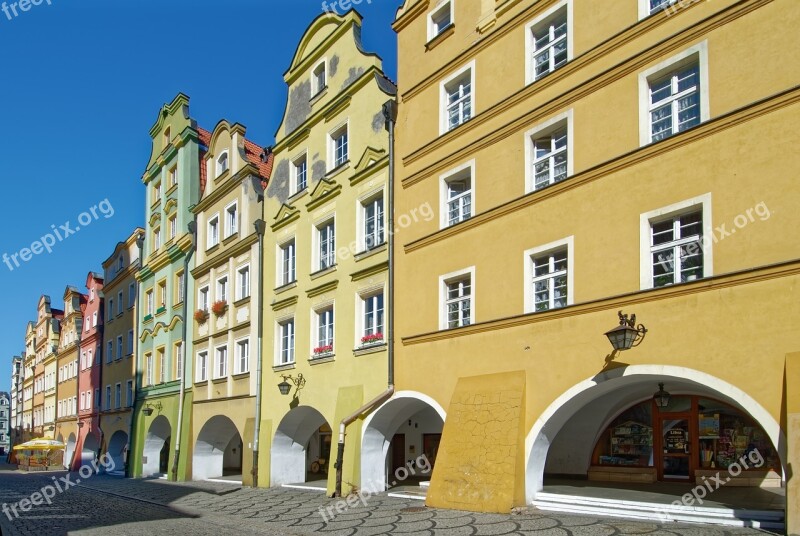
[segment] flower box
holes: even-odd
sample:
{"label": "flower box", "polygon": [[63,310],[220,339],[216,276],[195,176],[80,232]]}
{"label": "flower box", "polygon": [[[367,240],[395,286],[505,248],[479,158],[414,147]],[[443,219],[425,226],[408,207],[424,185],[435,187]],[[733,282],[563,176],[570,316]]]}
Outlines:
{"label": "flower box", "polygon": [[319,357],[327,355],[333,353],[333,345],[327,345],[314,348],[313,353],[314,357]]}
{"label": "flower box", "polygon": [[207,311],[203,309],[198,309],[194,314],[194,318],[197,323],[201,325],[205,324],[209,316]]}
{"label": "flower box", "polygon": [[362,347],[375,345],[384,343],[384,338],[382,333],[376,333],[374,334],[366,335],[361,338],[361,343]]}
{"label": "flower box", "polygon": [[226,300],[219,300],[212,304],[211,310],[215,316],[220,317],[224,315],[227,310],[228,306]]}

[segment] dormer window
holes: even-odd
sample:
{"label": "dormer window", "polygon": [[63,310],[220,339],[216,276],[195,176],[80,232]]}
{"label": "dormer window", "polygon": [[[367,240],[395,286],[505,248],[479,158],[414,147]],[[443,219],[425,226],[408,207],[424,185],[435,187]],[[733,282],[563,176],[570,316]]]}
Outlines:
{"label": "dormer window", "polygon": [[327,86],[327,80],[326,65],[324,61],[314,69],[313,74],[313,80],[314,88],[313,94],[315,96],[324,90]]}
{"label": "dormer window", "polygon": [[229,165],[228,152],[226,151],[219,156],[217,160],[216,171],[217,178],[229,169]]}

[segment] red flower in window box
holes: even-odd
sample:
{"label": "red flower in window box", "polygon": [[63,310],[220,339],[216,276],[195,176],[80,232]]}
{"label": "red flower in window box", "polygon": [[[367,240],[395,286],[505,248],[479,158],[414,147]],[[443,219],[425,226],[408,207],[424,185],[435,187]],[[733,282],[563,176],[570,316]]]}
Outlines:
{"label": "red flower in window box", "polygon": [[209,316],[207,311],[202,309],[198,309],[194,314],[194,318],[197,323],[201,325],[206,323],[205,322],[207,321],[208,317]]}
{"label": "red flower in window box", "polygon": [[322,346],[314,348],[313,352],[315,356],[327,354],[332,352],[333,350],[333,345],[324,345],[326,346]]}
{"label": "red flower in window box", "polygon": [[376,333],[374,334],[366,335],[361,338],[362,345],[367,345],[379,343],[383,342],[384,338],[382,333]]}
{"label": "red flower in window box", "polygon": [[226,300],[220,300],[213,303],[211,309],[215,316],[220,317],[225,314],[228,306]]}

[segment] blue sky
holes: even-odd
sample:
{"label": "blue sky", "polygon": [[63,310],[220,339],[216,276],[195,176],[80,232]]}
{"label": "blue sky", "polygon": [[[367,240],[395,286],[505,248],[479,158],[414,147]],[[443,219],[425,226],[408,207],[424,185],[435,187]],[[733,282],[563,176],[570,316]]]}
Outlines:
{"label": "blue sky", "polygon": [[[248,138],[263,145],[271,145],[285,106],[286,88],[283,79],[297,44],[309,23],[322,12],[322,0],[125,0],[46,0],[10,18],[0,11],[0,179],[4,189],[0,199],[6,232],[0,233],[0,255],[11,256],[69,220],[75,228],[79,215],[107,199],[114,212],[97,210],[98,218],[46,251],[17,266],[0,263],[0,281],[7,305],[0,309],[0,391],[10,389],[10,359],[24,349],[25,322],[34,319],[39,296],[49,294],[54,307],[61,308],[67,284],[83,289],[88,271],[99,271],[118,241],[124,240],[137,225],[144,225],[144,188],[140,180],[150,154],[149,131],[161,106],[181,91],[191,97],[190,114],[209,130],[222,118],[245,124]],[[357,9],[364,16],[363,39],[366,48],[381,55],[387,75],[396,80],[396,39],[390,25],[400,0],[363,0]],[[218,65],[224,65],[228,72],[218,74]]]}

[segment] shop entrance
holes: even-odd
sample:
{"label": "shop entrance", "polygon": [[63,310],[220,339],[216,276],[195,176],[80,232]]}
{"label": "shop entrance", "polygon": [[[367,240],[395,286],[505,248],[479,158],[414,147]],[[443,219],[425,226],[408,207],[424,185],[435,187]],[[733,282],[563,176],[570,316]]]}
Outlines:
{"label": "shop entrance", "polygon": [[661,440],[661,448],[656,450],[661,461],[656,466],[660,468],[659,479],[664,481],[679,480],[690,480],[693,476],[693,472],[691,452],[692,435],[689,424],[691,415],[674,414],[668,417],[663,416],[659,419],[660,425],[659,436]]}

